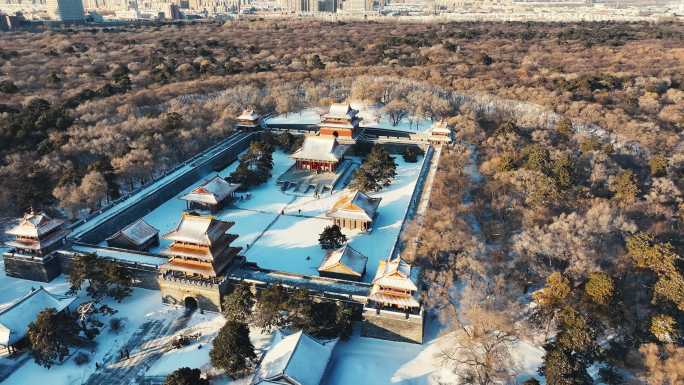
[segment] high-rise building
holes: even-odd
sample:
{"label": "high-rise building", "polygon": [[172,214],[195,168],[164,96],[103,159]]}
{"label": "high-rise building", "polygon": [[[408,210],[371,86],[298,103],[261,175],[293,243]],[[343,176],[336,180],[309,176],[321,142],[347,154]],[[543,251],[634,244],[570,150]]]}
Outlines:
{"label": "high-rise building", "polygon": [[48,15],[55,20],[71,22],[84,20],[84,9],[82,0],[47,0],[47,5]]}

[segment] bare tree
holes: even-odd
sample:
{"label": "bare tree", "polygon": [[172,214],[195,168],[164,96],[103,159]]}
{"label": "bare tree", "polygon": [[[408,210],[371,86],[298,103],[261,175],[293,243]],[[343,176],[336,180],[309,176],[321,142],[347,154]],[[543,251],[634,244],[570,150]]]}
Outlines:
{"label": "bare tree", "polygon": [[515,365],[511,352],[512,344],[518,341],[518,332],[513,323],[501,312],[490,311],[479,307],[472,307],[462,312],[465,321],[449,338],[448,344],[450,347],[441,351],[441,358],[445,364],[452,367],[461,384],[489,385],[507,383],[512,380],[516,372]]}

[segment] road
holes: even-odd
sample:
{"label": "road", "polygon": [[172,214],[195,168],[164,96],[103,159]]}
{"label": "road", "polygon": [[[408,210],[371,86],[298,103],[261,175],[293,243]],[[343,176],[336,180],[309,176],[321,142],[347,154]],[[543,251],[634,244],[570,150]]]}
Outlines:
{"label": "road", "polygon": [[167,319],[163,320],[158,319],[145,322],[129,339],[124,346],[131,353],[128,359],[119,360],[119,353],[122,348],[116,347],[105,356],[104,365],[89,377],[83,384],[88,385],[129,385],[137,383],[143,377],[145,373],[163,354],[171,349],[172,336],[180,330],[186,327],[192,316],[192,312],[185,312],[178,318],[171,320]]}

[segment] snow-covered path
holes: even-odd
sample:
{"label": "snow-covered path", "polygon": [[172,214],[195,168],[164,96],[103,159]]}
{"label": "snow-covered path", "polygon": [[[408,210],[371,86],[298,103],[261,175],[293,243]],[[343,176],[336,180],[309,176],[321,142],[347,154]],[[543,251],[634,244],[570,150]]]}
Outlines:
{"label": "snow-covered path", "polygon": [[146,322],[134,333],[126,343],[125,347],[130,353],[130,358],[121,360],[118,359],[120,350],[110,351],[105,358],[104,366],[91,375],[84,385],[98,385],[102,384],[115,385],[127,385],[139,378],[170,348],[171,337],[178,331],[186,327],[192,316],[192,313],[183,315],[173,320],[166,319],[162,320],[157,319]]}

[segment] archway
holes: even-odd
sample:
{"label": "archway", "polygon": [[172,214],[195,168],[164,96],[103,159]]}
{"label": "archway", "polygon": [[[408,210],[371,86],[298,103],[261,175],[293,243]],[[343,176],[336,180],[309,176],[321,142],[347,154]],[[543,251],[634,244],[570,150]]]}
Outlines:
{"label": "archway", "polygon": [[198,304],[197,300],[193,297],[186,297],[184,300],[184,304],[187,311],[192,312],[198,309]]}

